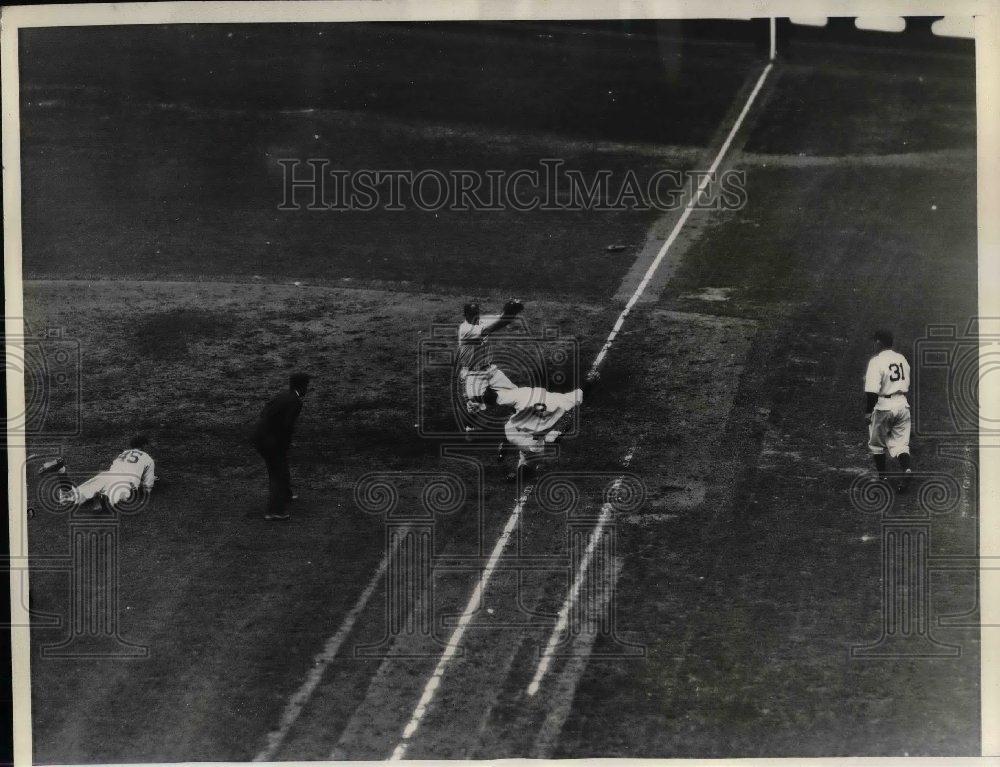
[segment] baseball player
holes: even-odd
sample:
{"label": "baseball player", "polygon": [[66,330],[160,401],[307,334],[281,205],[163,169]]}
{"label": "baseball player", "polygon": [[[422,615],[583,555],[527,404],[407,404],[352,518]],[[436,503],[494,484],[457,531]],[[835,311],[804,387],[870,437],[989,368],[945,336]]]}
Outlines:
{"label": "baseball player", "polygon": [[886,454],[896,459],[904,473],[898,489],[905,493],[912,473],[909,448],[910,432],[910,411],[906,395],[910,384],[910,368],[905,356],[893,350],[893,337],[890,331],[880,330],[873,334],[874,355],[869,361],[865,377],[865,406],[866,418],[869,424],[869,447],[880,479],[887,479]]}
{"label": "baseball player", "polygon": [[529,467],[529,461],[542,455],[547,445],[554,443],[563,433],[553,428],[564,415],[582,403],[583,393],[580,388],[566,393],[551,392],[539,387],[516,387],[511,389],[491,390],[485,395],[488,401],[495,400],[497,405],[514,407],[514,412],[506,422],[504,430],[506,441],[501,443],[499,457],[501,461],[507,443],[518,449],[519,455],[517,470]]}
{"label": "baseball player", "polygon": [[[81,506],[95,500],[105,510],[112,511],[121,504],[130,503],[145,497],[152,491],[155,482],[154,461],[145,450],[149,443],[148,436],[139,434],[129,442],[128,447],[115,458],[107,470],[79,485],[60,489],[58,498],[61,503]],[[65,461],[58,460],[42,467],[42,472],[53,471],[65,474]]]}
{"label": "baseball player", "polygon": [[463,309],[464,321],[459,325],[457,362],[459,391],[467,413],[474,414],[487,410],[483,398],[489,388],[496,390],[516,388],[509,378],[493,363],[489,347],[489,336],[508,325],[525,307],[520,301],[513,299],[506,302],[500,315],[481,315],[478,303],[466,303]]}

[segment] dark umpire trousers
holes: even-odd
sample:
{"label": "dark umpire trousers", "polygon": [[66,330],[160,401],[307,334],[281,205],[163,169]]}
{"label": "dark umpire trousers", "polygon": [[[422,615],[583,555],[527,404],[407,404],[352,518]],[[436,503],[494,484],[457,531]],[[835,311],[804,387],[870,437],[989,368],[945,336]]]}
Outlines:
{"label": "dark umpire trousers", "polygon": [[267,507],[267,514],[284,515],[286,505],[292,496],[287,448],[268,444],[256,444],[256,448],[264,460],[268,474],[269,491]]}

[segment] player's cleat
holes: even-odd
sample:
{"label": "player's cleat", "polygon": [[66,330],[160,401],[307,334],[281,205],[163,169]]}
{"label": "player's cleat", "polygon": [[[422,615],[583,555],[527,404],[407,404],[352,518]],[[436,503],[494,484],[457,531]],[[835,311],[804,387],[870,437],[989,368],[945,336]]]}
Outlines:
{"label": "player's cleat", "polygon": [[53,473],[65,474],[65,459],[61,456],[57,458],[46,462],[38,469],[37,474],[42,475]]}
{"label": "player's cleat", "polygon": [[286,513],[287,514],[275,514],[269,513],[264,516],[265,521],[286,521],[290,520],[290,515]]}

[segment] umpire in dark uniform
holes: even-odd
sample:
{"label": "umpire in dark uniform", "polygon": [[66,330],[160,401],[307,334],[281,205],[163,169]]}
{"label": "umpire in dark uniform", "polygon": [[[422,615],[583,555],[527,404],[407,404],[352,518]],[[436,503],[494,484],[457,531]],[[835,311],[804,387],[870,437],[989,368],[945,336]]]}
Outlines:
{"label": "umpire in dark uniform", "polygon": [[302,407],[302,400],[308,389],[310,375],[296,372],[289,377],[289,389],[268,402],[262,412],[253,433],[253,444],[264,459],[268,473],[269,491],[267,510],[263,519],[270,521],[284,521],[290,518],[286,508],[287,503],[292,500],[288,453],[295,424]]}

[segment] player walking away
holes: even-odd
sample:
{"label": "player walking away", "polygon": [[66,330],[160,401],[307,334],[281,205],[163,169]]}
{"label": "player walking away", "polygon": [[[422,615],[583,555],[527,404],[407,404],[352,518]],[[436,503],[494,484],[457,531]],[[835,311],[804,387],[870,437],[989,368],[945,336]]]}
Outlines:
{"label": "player walking away", "polygon": [[525,307],[520,301],[513,299],[506,302],[500,315],[481,315],[478,303],[468,303],[463,306],[464,321],[460,324],[458,334],[458,353],[457,358],[459,391],[467,412],[471,415],[487,410],[483,398],[489,388],[498,389],[513,389],[515,384],[493,363],[488,341],[491,334],[509,325]]}
{"label": "player walking away", "polygon": [[[156,478],[154,472],[155,467],[153,459],[146,450],[149,444],[149,437],[141,433],[130,440],[127,448],[114,459],[107,470],[75,487],[67,481],[67,486],[58,490],[59,503],[83,507],[94,502],[106,511],[111,512],[121,505],[133,504],[146,498],[152,491]],[[66,471],[65,462],[61,457],[42,466],[39,473],[57,473],[63,476]]]}
{"label": "player walking away", "polygon": [[558,440],[562,433],[554,428],[558,421],[566,414],[582,403],[583,393],[581,389],[565,393],[551,392],[539,387],[518,387],[508,390],[489,390],[486,396],[487,400],[495,400],[499,406],[509,405],[515,409],[505,425],[505,442],[501,443],[498,460],[502,460],[507,443],[517,448],[519,454],[517,470],[531,473],[534,468],[534,461],[542,457],[547,446]]}
{"label": "player walking away", "polygon": [[269,492],[267,506],[264,519],[270,521],[284,521],[290,518],[285,506],[297,497],[292,494],[288,456],[294,427],[302,407],[302,401],[308,389],[310,375],[296,372],[289,377],[289,389],[268,402],[263,409],[253,433],[253,444],[264,460],[268,472]]}
{"label": "player walking away", "polygon": [[912,473],[909,448],[910,432],[910,410],[906,395],[910,385],[910,367],[904,356],[893,350],[893,336],[889,331],[881,330],[874,333],[873,340],[874,355],[869,362],[865,376],[866,416],[869,423],[869,447],[880,479],[887,480],[886,455],[897,460],[904,474],[897,489],[905,493]]}

